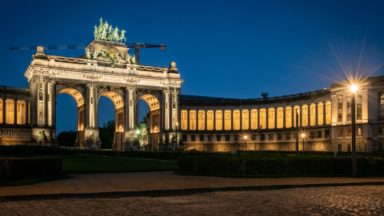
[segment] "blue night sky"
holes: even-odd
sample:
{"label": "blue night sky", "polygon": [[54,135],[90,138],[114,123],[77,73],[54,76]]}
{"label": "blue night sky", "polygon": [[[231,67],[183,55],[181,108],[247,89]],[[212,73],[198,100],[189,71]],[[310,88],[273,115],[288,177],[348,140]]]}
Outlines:
{"label": "blue night sky", "polygon": [[[334,0],[304,1],[206,1],[195,0],[191,1],[88,1],[84,0],[70,1],[36,1],[0,0],[0,60],[1,64],[0,85],[27,87],[27,82],[23,74],[30,62],[33,51],[9,51],[9,47],[15,45],[19,46],[40,44],[45,45],[58,45],[73,44],[86,45],[93,40],[93,28],[101,16],[114,26],[127,29],[127,42],[165,43],[168,47],[166,53],[156,49],[146,49],[141,51],[141,64],[167,66],[170,60],[175,60],[184,81],[182,93],[189,94],[222,97],[247,98],[259,97],[261,92],[267,92],[272,96],[304,92],[328,87],[332,83],[345,77],[344,72],[358,72],[367,75],[383,75],[381,65],[384,61],[384,1],[338,1]],[[76,124],[74,101],[68,95],[59,95],[57,101],[58,131],[74,129]],[[113,118],[113,104],[104,98],[100,105],[100,124]],[[48,54],[71,56],[79,56],[83,51],[47,51]]]}

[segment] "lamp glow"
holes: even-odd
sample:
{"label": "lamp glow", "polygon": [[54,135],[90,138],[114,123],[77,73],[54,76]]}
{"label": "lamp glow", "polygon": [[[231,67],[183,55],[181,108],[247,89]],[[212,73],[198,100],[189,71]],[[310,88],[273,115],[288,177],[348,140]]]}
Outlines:
{"label": "lamp glow", "polygon": [[306,136],[306,134],[305,133],[301,133],[301,138],[305,138]]}
{"label": "lamp glow", "polygon": [[357,84],[351,84],[350,87],[350,91],[354,94],[357,92],[359,88]]}

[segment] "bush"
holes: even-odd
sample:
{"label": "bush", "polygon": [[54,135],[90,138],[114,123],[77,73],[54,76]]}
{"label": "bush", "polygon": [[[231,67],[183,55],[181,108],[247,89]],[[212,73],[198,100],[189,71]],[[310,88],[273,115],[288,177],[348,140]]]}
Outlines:
{"label": "bush", "polygon": [[37,178],[56,177],[62,175],[62,158],[45,158],[0,158],[0,181],[18,180],[23,179]]}
{"label": "bush", "polygon": [[76,141],[77,137],[77,132],[73,131],[62,131],[57,137],[57,141],[59,146],[67,146],[71,147],[75,146]]}
{"label": "bush", "polygon": [[[245,157],[237,155],[182,155],[177,159],[178,167],[178,173],[190,175],[232,176],[259,176],[263,177],[272,176],[349,176],[352,172],[352,163],[350,157],[313,156],[299,157],[293,157],[289,156],[281,157]],[[362,157],[358,159],[358,176],[384,176],[384,159],[380,158],[374,158]]]}

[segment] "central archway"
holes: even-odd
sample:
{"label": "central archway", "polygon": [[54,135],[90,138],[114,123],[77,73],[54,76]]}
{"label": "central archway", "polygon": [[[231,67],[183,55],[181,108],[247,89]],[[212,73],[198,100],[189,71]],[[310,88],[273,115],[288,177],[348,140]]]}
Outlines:
{"label": "central archway", "polygon": [[124,100],[122,95],[118,92],[111,90],[104,90],[99,93],[98,102],[102,96],[103,96],[111,100],[114,105],[115,117],[115,130],[113,142],[112,147],[113,150],[118,151],[123,151],[124,139]]}

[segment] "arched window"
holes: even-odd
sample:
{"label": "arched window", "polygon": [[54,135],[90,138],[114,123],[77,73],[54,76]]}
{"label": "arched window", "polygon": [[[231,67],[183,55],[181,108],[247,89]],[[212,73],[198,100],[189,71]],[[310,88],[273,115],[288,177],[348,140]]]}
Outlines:
{"label": "arched window", "polygon": [[231,121],[232,119],[231,110],[225,110],[224,113],[224,130],[231,130],[232,128],[232,121]]}
{"label": "arched window", "polygon": [[266,118],[267,118],[266,114],[266,110],[267,109],[263,108],[261,109],[260,110],[260,129],[266,129],[267,125],[266,124]]}
{"label": "arched window", "polygon": [[326,101],[326,115],[325,113],[326,117],[326,123],[327,125],[331,124],[332,120],[331,109],[332,111],[331,101]]}
{"label": "arched window", "polygon": [[214,112],[213,110],[209,110],[206,112],[207,118],[207,130],[213,130],[214,128]]}
{"label": "arched window", "polygon": [[292,110],[291,106],[287,106],[285,109],[285,127],[287,128],[291,128],[292,126]]}
{"label": "arched window", "polygon": [[182,110],[181,113],[181,130],[188,130],[188,111],[186,110]]}
{"label": "arched window", "polygon": [[233,110],[233,130],[240,130],[240,110]]}
{"label": "arched window", "polygon": [[215,113],[216,111],[215,116],[215,126],[216,128],[214,129],[218,130],[222,130],[223,128],[223,114],[222,110],[216,110]]}
{"label": "arched window", "polygon": [[279,128],[283,128],[284,124],[284,111],[283,107],[278,107],[277,110],[277,123],[276,127]]}
{"label": "arched window", "polygon": [[324,123],[324,104],[321,102],[319,102],[317,106],[317,117],[318,125],[323,125]]}
{"label": "arched window", "polygon": [[254,129],[258,129],[258,110],[256,109],[251,109],[251,129],[256,130]]}
{"label": "arched window", "polygon": [[196,130],[196,110],[190,110],[189,113],[189,130]]}
{"label": "arched window", "polygon": [[313,102],[310,106],[310,126],[316,126],[316,104],[314,103]]}
{"label": "arched window", "polygon": [[198,113],[198,130],[205,130],[205,110],[199,110]]}
{"label": "arched window", "polygon": [[244,130],[248,130],[249,128],[249,110],[247,109],[243,109],[242,112],[242,129]]}

